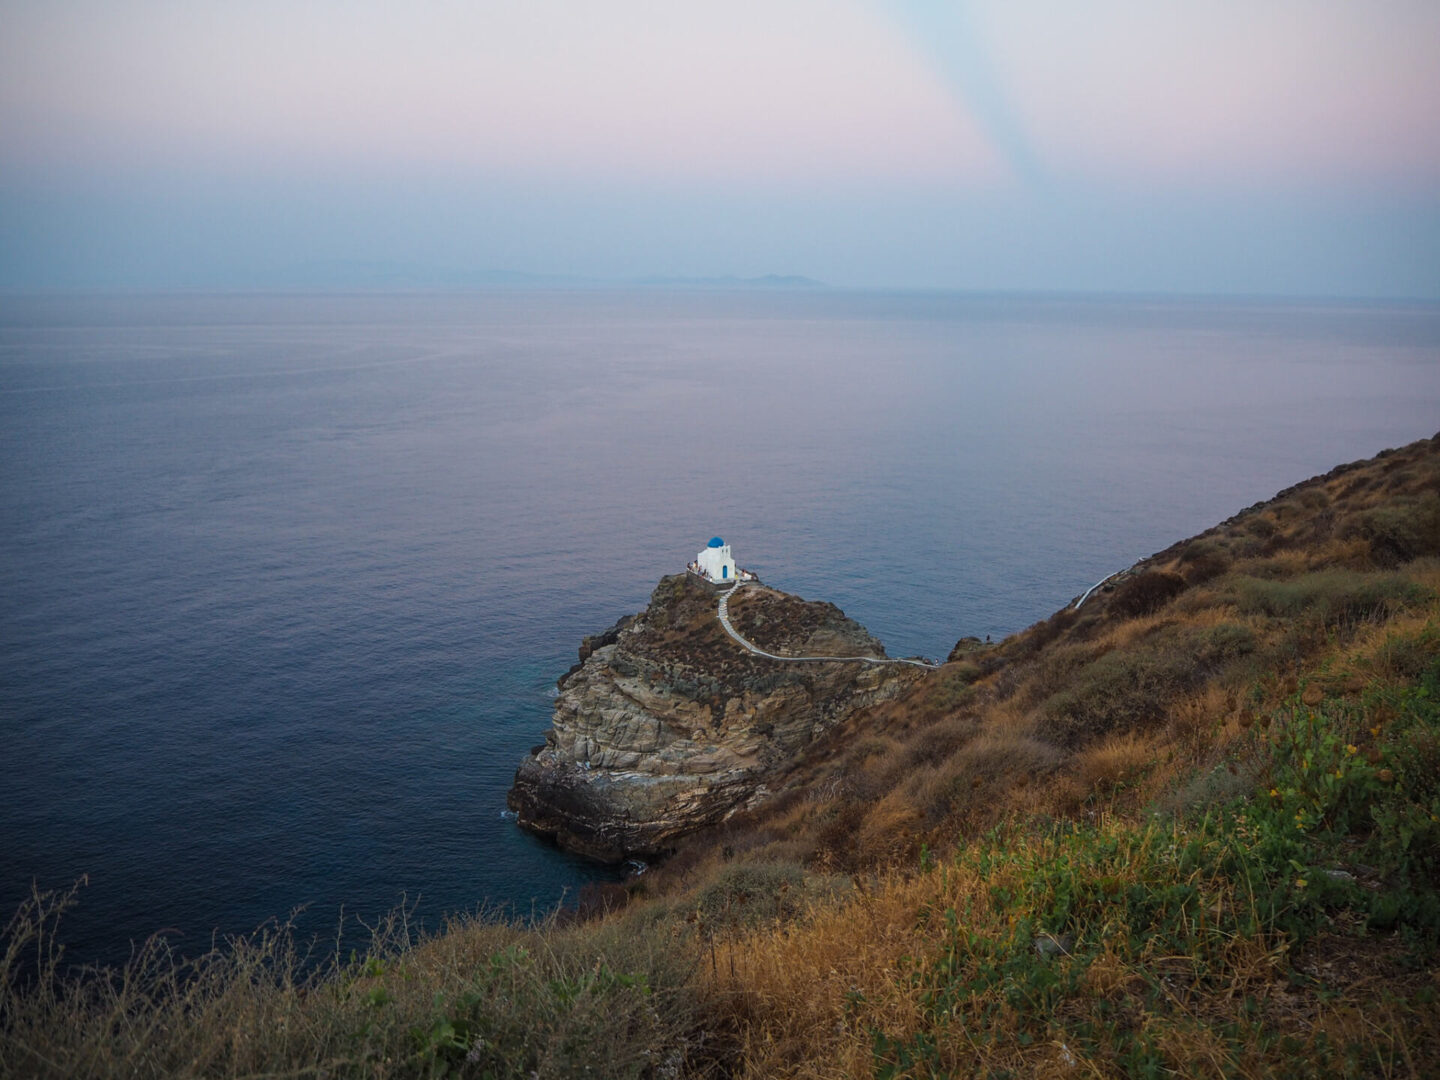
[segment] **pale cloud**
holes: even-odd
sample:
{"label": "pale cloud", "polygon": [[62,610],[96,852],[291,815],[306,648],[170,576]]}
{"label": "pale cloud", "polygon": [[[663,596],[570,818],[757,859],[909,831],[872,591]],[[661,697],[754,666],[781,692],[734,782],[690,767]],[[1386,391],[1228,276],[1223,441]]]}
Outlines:
{"label": "pale cloud", "polygon": [[218,3],[208,0],[101,5],[51,0],[16,12],[0,58],[0,123],[18,137],[9,152],[65,156],[78,146],[110,154],[327,159],[365,165],[448,165],[511,173],[581,170],[598,175],[713,175],[759,180],[845,172],[856,178],[916,176],[982,180],[996,172],[990,145],[891,24],[862,5],[804,0],[778,4],[747,0],[706,6],[642,0],[598,4],[537,0],[522,4],[386,3]]}
{"label": "pale cloud", "polygon": [[1440,183],[1440,6],[1428,0],[1263,0],[1207,0],[1203,3],[1108,0],[1095,3],[989,3],[977,11],[1005,80],[1040,154],[1055,167],[1092,178],[1189,183],[1381,183],[1415,187]]}

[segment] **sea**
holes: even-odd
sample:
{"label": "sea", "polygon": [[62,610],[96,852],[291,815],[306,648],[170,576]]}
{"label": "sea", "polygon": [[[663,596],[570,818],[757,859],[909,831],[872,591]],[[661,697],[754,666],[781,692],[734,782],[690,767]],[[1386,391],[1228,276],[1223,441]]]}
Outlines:
{"label": "sea", "polygon": [[278,918],[321,940],[401,906],[429,930],[462,913],[545,914],[572,902],[585,883],[626,872],[572,857],[516,829],[504,798],[519,759],[545,736],[556,688],[582,638],[643,607],[661,576],[677,572],[716,534],[769,585],[842,607],[900,656],[943,657],[962,635],[1000,638],[1054,612],[1099,579],[1312,475],[1440,430],[1440,308],[1433,304],[740,289],[598,289],[388,293],[0,295],[0,914],[6,919],[31,892],[86,882],[60,933],[73,962],[116,964],[156,933],[187,955]]}

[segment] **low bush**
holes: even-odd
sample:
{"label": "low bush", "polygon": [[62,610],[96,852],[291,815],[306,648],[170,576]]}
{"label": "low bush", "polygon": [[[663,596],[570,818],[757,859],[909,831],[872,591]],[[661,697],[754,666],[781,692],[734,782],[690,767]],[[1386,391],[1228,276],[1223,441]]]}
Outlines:
{"label": "low bush", "polygon": [[1197,671],[1185,656],[1173,652],[1161,653],[1149,650],[1106,654],[1077,673],[1069,688],[1055,694],[1043,705],[1044,732],[1071,749],[1116,730],[1154,725],[1162,719],[1168,701],[1197,684]]}
{"label": "low bush", "polygon": [[[1188,826],[1130,828],[1065,826],[1001,831],[962,854],[952,872],[957,879],[986,882],[921,912],[934,927],[929,946],[902,960],[901,981],[915,988],[914,1011],[904,1024],[888,1019],[860,994],[851,1000],[854,1022],[867,1026],[876,1077],[937,1076],[993,1071],[1048,1072],[1052,1064],[1098,1075],[1195,1075],[1193,1054],[1202,1047],[1215,1075],[1260,1073],[1285,1076],[1358,1075],[1357,1049],[1335,1031],[1288,1024],[1257,1004],[1284,968],[1274,947],[1282,939],[1297,948],[1329,923],[1329,914],[1355,900],[1357,891],[1314,871],[1293,869],[1291,849],[1255,846],[1251,821],[1232,816]],[[1421,987],[1384,1019],[1394,1036],[1403,1016],[1416,1024],[1409,1039],[1434,1038],[1436,1024],[1423,1019],[1432,996]],[[1404,1069],[1409,1049],[1394,1045],[1370,1059],[1382,1069]],[[1207,1015],[1192,1004],[1220,988],[1236,1006]]]}
{"label": "low bush", "polygon": [[1359,534],[1369,541],[1373,558],[1379,566],[1394,567],[1424,556],[1440,555],[1440,496],[1431,490],[1415,499],[1399,501],[1368,511],[1360,520]]}
{"label": "low bush", "polygon": [[905,756],[907,765],[911,767],[938,763],[949,757],[958,748],[974,737],[979,722],[969,716],[948,716],[916,732],[909,740],[909,747]]}
{"label": "low bush", "polygon": [[1375,665],[1384,676],[1391,679],[1417,679],[1435,663],[1440,654],[1440,634],[1428,634],[1416,635],[1389,635],[1381,644],[1376,654]]}
{"label": "low bush", "polygon": [[1240,612],[1308,622],[1314,625],[1336,628],[1367,621],[1382,622],[1391,615],[1427,599],[1427,591],[1403,575],[1337,570],[1327,570],[1285,580],[1267,580],[1251,577],[1238,579],[1233,586],[1232,598]]}
{"label": "low bush", "polygon": [[1025,707],[1038,705],[1053,695],[1071,686],[1078,672],[1109,650],[1099,645],[1084,643],[1066,643],[1049,649],[1040,657],[1025,665],[1013,666],[1005,671],[995,685],[999,697],[1014,696],[1017,705]]}
{"label": "low bush", "polygon": [[975,699],[972,684],[982,677],[982,669],[978,664],[968,661],[960,661],[947,664],[931,678],[925,704],[935,711],[946,712],[964,707]]}
{"label": "low bush", "polygon": [[1183,578],[1186,584],[1191,587],[1211,581],[1227,572],[1231,565],[1230,560],[1223,554],[1217,551],[1196,556],[1184,565]]}
{"label": "low bush", "polygon": [[1019,640],[1016,650],[1017,655],[1021,657],[1030,656],[1044,648],[1057,639],[1068,629],[1076,623],[1078,615],[1074,609],[1067,608],[1055,613],[1047,619],[1032,626]]}
{"label": "low bush", "polygon": [[1192,690],[1231,661],[1253,651],[1256,644],[1253,632],[1239,624],[1220,624],[1212,627],[1170,629],[1158,635],[1145,645],[1108,653],[1077,669],[1064,688],[1050,696],[1042,706],[1042,731],[1064,746],[1074,748],[1116,731],[1154,726],[1162,720],[1171,701]]}
{"label": "low bush", "polygon": [[[267,927],[190,961],[177,957],[161,938],[150,941],[123,970],[66,972],[52,943],[57,921],[73,897],[37,893],[10,924],[0,965],[0,1075],[31,1078],[200,1076],[487,1077],[676,1076],[715,1048],[704,1044],[705,1008],[688,982],[699,957],[693,940],[612,932],[602,924],[566,929],[552,925],[529,930],[473,919],[454,921],[435,937],[415,936],[400,911],[377,925],[368,952],[315,965],[284,925]],[[40,956],[40,969],[22,978],[21,962],[25,956]]]}
{"label": "low bush", "polygon": [[792,919],[800,914],[810,899],[805,871],[797,862],[757,862],[724,867],[700,892],[696,901],[696,909],[710,928],[746,926]]}
{"label": "low bush", "polygon": [[991,822],[1008,803],[1004,796],[1012,789],[1053,773],[1063,757],[1058,748],[1027,733],[998,728],[981,732],[961,745],[946,759],[907,778],[903,790],[906,798],[921,811],[927,824],[933,826],[947,820],[956,823]]}
{"label": "low bush", "polygon": [[1188,586],[1203,585],[1230,570],[1231,560],[1223,545],[1216,540],[1191,540],[1179,554],[1179,572]]}
{"label": "low bush", "polygon": [[1176,574],[1166,572],[1146,571],[1129,578],[1118,587],[1108,606],[1109,613],[1126,618],[1142,617],[1158,611],[1188,587],[1186,579]]}
{"label": "low bush", "polygon": [[601,881],[591,881],[582,885],[577,893],[575,906],[572,911],[562,912],[556,917],[562,921],[586,922],[620,910],[630,902],[632,894],[625,884],[619,882]]}
{"label": "low bush", "polygon": [[[1318,689],[1307,688],[1286,701],[1254,736],[1263,793],[1243,810],[1258,848],[1296,867],[1300,887],[1331,895],[1343,890],[1351,904],[1367,912],[1373,928],[1389,930],[1403,925],[1418,960],[1432,956],[1440,944],[1440,663],[1432,663],[1416,686],[1380,685],[1355,702],[1325,698]],[[1361,865],[1375,878],[1373,892],[1355,890],[1355,874],[1324,869],[1344,862]]]}
{"label": "low bush", "polygon": [[1259,513],[1255,513],[1246,518],[1244,525],[1245,531],[1251,535],[1263,540],[1272,537],[1277,531],[1277,524],[1268,517]]}
{"label": "low bush", "polygon": [[1159,795],[1154,806],[1154,812],[1161,817],[1180,818],[1215,810],[1253,791],[1257,775],[1255,769],[1244,763],[1226,761],[1205,768],[1181,779],[1173,786]]}

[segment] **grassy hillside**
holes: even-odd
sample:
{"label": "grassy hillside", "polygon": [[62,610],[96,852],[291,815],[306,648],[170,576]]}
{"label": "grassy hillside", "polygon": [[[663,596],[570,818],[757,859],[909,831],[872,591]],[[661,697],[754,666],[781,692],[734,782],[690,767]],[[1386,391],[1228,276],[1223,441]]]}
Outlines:
{"label": "grassy hillside", "polygon": [[[376,929],[370,953],[306,965],[281,926],[181,965],[158,944],[127,971],[66,977],[49,948],[60,897],[40,898],[9,927],[0,1001],[0,1070],[16,1075],[635,1076],[1430,1076],[1440,1065],[1440,436],[1312,479],[1136,566],[1084,601],[994,646],[962,640],[948,662],[901,698],[852,720],[805,753],[763,808],[689,844],[637,882],[587,891],[579,909],[532,930],[473,918],[418,941],[398,918]],[[22,979],[37,955],[46,978]]]}
{"label": "grassy hillside", "polygon": [[959,833],[971,835],[1015,813],[1041,812],[1071,817],[1136,810],[1154,801],[1170,813],[1202,808],[1241,790],[1238,773],[1217,777],[1256,715],[1278,709],[1305,677],[1349,700],[1373,677],[1361,661],[1400,628],[1427,624],[1440,557],[1440,446],[1429,440],[1315,478],[1134,566],[1084,601],[994,646],[962,640],[943,668],[908,696],[839,731],[794,767],[787,794],[740,827],[744,846],[772,846],[788,855],[846,870],[915,862],[922,844],[939,847]]}

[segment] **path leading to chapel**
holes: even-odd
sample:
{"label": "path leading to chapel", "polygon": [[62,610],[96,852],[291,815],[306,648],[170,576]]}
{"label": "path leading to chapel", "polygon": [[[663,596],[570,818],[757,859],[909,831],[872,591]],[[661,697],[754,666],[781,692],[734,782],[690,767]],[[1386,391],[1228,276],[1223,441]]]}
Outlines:
{"label": "path leading to chapel", "polygon": [[734,629],[728,615],[728,602],[731,596],[744,586],[745,582],[739,582],[718,597],[718,617],[723,628],[730,637],[743,648],[755,655],[772,660],[788,662],[859,662],[871,664],[904,664],[929,669],[936,669],[941,665],[910,659],[858,656],[781,656],[762,650],[747,640]]}

